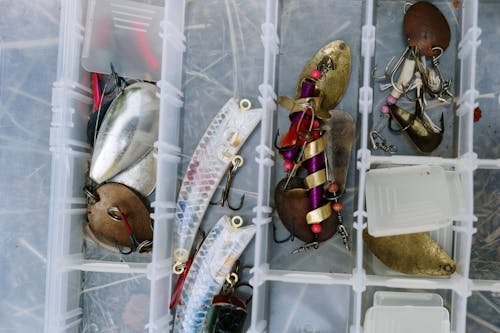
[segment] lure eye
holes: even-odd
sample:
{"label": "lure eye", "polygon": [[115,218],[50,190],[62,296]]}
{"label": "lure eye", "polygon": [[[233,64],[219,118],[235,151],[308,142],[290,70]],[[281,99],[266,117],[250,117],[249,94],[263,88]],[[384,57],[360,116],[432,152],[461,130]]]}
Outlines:
{"label": "lure eye", "polygon": [[448,265],[443,266],[443,269],[448,272],[451,272],[452,270],[452,269],[451,265],[447,264]]}

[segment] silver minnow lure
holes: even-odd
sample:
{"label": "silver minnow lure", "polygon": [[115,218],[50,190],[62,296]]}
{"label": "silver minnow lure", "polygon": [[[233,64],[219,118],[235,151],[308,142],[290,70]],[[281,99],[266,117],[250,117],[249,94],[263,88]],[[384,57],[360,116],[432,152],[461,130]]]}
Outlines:
{"label": "silver minnow lure", "polygon": [[131,166],[146,155],[152,149],[158,135],[159,101],[157,95],[158,89],[155,85],[144,82],[138,82],[126,87],[123,91],[111,104],[104,119],[96,139],[90,169],[90,178],[99,184],[104,182]]}
{"label": "silver minnow lure", "polygon": [[182,270],[175,270],[175,266],[182,266],[187,260],[198,229],[210,200],[228,167],[232,159],[261,120],[263,109],[250,109],[250,102],[243,99],[239,106],[235,99],[231,98],[222,108],[212,121],[194,152],[193,156],[189,164],[180,189],[176,209],[176,223],[174,233],[174,271],[181,274]]}
{"label": "silver minnow lure", "polygon": [[227,276],[230,272],[236,261],[253,237],[257,229],[254,225],[238,228],[234,228],[228,216],[223,216],[212,229],[207,236],[195,258],[188,273],[185,283],[182,290],[180,301],[176,308],[176,312],[174,328],[174,333],[198,333],[202,331],[203,325],[213,297],[219,293]]}
{"label": "silver minnow lure", "polygon": [[147,155],[135,164],[112,178],[110,181],[123,184],[135,190],[147,198],[154,190],[156,185],[157,163],[154,149],[152,149]]}

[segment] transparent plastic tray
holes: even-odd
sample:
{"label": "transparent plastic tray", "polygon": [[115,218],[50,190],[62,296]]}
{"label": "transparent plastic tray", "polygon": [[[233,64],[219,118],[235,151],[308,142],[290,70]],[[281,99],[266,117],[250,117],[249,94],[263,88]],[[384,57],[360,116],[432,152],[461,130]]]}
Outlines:
{"label": "transparent plastic tray", "polygon": [[[229,97],[247,98],[265,110],[264,120],[240,151],[248,163],[235,177],[233,196],[246,192],[247,196],[241,215],[246,222],[258,225],[256,237],[243,256],[244,263],[252,265],[253,296],[247,332],[281,332],[285,323],[289,332],[362,332],[364,313],[373,302],[373,292],[380,290],[439,290],[451,315],[452,332],[466,332],[467,326],[488,330],[481,322],[481,313],[467,307],[483,290],[491,296],[500,289],[497,253],[483,245],[496,228],[498,199],[490,199],[498,193],[498,137],[487,126],[498,119],[498,94],[494,84],[499,78],[482,68],[496,68],[499,63],[495,31],[500,21],[500,6],[497,2],[461,1],[457,10],[450,1],[433,1],[445,14],[451,25],[453,39],[441,62],[441,70],[453,79],[456,104],[436,108],[434,115],[445,114],[446,133],[442,145],[432,155],[421,155],[403,138],[391,138],[399,143],[398,153],[390,156],[369,150],[368,132],[378,120],[380,107],[386,95],[378,91],[378,83],[371,80],[374,65],[381,66],[405,47],[399,28],[404,4],[400,1],[277,1],[169,0],[165,2],[162,30],[160,131],[158,141],[158,180],[153,204],[155,224],[153,253],[128,257],[110,255],[83,240],[82,227],[85,222],[85,200],[81,191],[91,150],[85,139],[85,127],[92,100],[88,73],[80,66],[87,6],[86,0],[62,0],[57,80],[53,84],[51,137],[52,169],[49,229],[45,332],[81,332],[86,326],[103,331],[135,331],[129,326],[122,326],[125,306],[136,293],[145,295],[149,309],[144,329],[150,333],[167,331],[172,318],[167,306],[172,289],[171,233],[177,189],[193,150],[213,116]],[[297,77],[306,61],[326,42],[340,38],[348,41],[352,52],[352,71],[349,86],[338,108],[348,111],[356,120],[357,132],[344,200],[344,218],[354,241],[353,251],[347,252],[338,236],[321,245],[319,249],[293,256],[289,252],[300,245],[298,241],[276,245],[272,239],[272,222],[280,235],[287,235],[273,211],[273,187],[283,175],[281,163],[273,149],[272,142],[276,130],[288,128],[288,114],[276,104],[277,95],[293,95]],[[460,172],[465,188],[465,212],[452,225],[453,244],[452,255],[457,264],[457,272],[448,279],[422,278],[375,273],[366,267],[367,260],[361,234],[367,223],[364,196],[366,172],[372,168],[390,165],[438,165]],[[99,306],[81,291],[101,284],[99,299],[119,296],[119,302]],[[210,207],[201,226],[207,231],[222,214],[228,214],[227,208]],[[484,119],[474,124],[472,114],[479,100]],[[482,268],[476,260],[484,260],[487,253],[494,269]],[[494,98],[477,98],[493,91]],[[495,238],[490,243],[493,249],[499,243]],[[93,306],[103,315],[97,318]],[[486,37],[480,44],[482,28]],[[489,308],[484,301],[478,307]]]}

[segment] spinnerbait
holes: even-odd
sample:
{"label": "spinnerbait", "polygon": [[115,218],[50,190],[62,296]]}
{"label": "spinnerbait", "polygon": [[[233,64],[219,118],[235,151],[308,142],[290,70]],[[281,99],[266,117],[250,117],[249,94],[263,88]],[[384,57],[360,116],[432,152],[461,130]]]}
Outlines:
{"label": "spinnerbait", "polygon": [[[327,172],[327,152],[330,145],[330,158],[335,160],[332,165],[344,170],[339,173],[339,177],[345,182],[354,132],[353,123],[346,122],[347,128],[341,128],[334,140],[330,134],[337,129],[323,127],[321,123],[325,123],[333,116],[329,112],[339,101],[345,90],[349,80],[351,60],[350,49],[345,41],[337,40],[325,45],[305,67],[298,82],[295,101],[287,97],[279,97],[280,104],[291,111],[290,117],[291,123],[289,130],[280,140],[280,145],[275,144],[284,160],[284,168],[288,173],[287,177],[278,184],[275,193],[278,215],[288,230],[294,230],[294,235],[317,248],[319,242],[327,240],[337,232],[338,217],[343,207],[339,199],[340,193],[335,194],[333,205],[328,201],[326,191],[337,185],[336,193],[340,189],[333,172]],[[308,174],[303,180],[296,175],[301,168],[306,169]],[[348,247],[348,238],[345,228],[341,228],[346,243]],[[310,226],[308,231],[304,226],[304,221]],[[332,145],[342,149],[331,149]],[[303,197],[306,191],[309,198]],[[332,211],[339,213],[333,216]],[[294,201],[294,205],[289,204]]]}

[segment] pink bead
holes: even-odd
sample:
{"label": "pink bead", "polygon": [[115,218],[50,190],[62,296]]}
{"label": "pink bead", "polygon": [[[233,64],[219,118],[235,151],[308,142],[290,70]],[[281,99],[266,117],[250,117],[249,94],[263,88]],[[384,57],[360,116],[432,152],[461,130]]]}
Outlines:
{"label": "pink bead", "polygon": [[390,110],[388,106],[386,105],[382,106],[382,107],[380,111],[383,114],[389,114],[390,112]]}
{"label": "pink bead", "polygon": [[315,224],[312,224],[311,227],[311,231],[316,234],[317,234],[321,233],[322,229],[322,225],[319,223]]}
{"label": "pink bead", "polygon": [[291,171],[293,169],[294,165],[294,163],[293,162],[289,160],[285,160],[284,163],[284,167],[285,171]]}
{"label": "pink bead", "polygon": [[328,190],[330,193],[334,193],[339,191],[339,185],[335,182],[331,182],[333,183],[328,184]]}
{"label": "pink bead", "polygon": [[310,77],[316,80],[318,80],[321,76],[322,74],[320,70],[314,69],[316,70],[312,70],[310,74]]}
{"label": "pink bead", "polygon": [[312,134],[314,140],[319,138],[321,135],[320,131],[313,131]]}
{"label": "pink bead", "polygon": [[343,208],[343,206],[342,202],[334,202],[332,205],[332,210],[336,212],[340,212]]}
{"label": "pink bead", "polygon": [[319,120],[315,119],[313,122],[313,127],[314,129],[319,128],[320,124]]}
{"label": "pink bead", "polygon": [[398,100],[398,98],[393,97],[395,96],[389,95],[388,94],[387,101],[390,104],[396,104]]}

